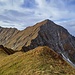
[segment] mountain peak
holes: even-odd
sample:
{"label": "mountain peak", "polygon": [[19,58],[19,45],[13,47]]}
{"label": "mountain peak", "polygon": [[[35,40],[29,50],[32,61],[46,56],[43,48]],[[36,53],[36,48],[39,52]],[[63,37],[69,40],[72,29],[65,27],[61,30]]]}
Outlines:
{"label": "mountain peak", "polygon": [[50,23],[54,23],[54,22],[48,19],[47,19],[42,22]]}
{"label": "mountain peak", "polygon": [[48,22],[52,20],[47,19],[43,20],[46,21]]}
{"label": "mountain peak", "polygon": [[36,27],[34,28],[38,27],[37,28],[42,26],[45,25],[54,25],[56,24],[52,21],[48,19],[45,20],[37,23],[32,27]]}

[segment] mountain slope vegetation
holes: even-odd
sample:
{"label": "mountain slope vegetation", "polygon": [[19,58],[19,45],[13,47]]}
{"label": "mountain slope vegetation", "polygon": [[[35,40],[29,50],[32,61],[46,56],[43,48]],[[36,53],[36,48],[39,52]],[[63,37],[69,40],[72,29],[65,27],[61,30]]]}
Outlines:
{"label": "mountain slope vegetation", "polygon": [[8,56],[4,59],[0,61],[0,75],[74,75],[75,73],[75,69],[73,68],[61,58],[62,57],[53,51],[53,50],[46,46],[40,46],[34,49],[24,53],[25,52],[17,52],[13,54]]}

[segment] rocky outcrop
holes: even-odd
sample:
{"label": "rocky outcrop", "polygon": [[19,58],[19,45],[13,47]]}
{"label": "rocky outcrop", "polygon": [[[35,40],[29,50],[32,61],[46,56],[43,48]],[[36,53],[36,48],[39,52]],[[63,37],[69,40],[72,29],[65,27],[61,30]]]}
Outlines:
{"label": "rocky outcrop", "polygon": [[0,45],[0,52],[3,53],[7,54],[8,55],[15,53],[16,52],[11,49],[7,48],[2,45]]}

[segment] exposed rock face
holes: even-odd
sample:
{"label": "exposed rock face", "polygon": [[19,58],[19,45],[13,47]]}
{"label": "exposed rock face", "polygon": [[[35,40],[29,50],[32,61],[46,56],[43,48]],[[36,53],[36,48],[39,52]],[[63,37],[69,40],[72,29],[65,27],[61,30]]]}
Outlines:
{"label": "exposed rock face", "polygon": [[17,43],[16,39],[18,38],[15,38],[16,36],[19,32],[17,29],[13,28],[4,28],[0,27],[0,45],[4,45],[4,46],[9,48],[13,48],[15,44],[16,41]]}

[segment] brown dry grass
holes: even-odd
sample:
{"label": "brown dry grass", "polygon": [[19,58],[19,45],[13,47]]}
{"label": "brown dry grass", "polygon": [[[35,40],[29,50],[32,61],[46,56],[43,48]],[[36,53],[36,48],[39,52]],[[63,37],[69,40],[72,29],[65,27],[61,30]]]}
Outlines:
{"label": "brown dry grass", "polygon": [[25,53],[21,52],[18,52],[12,55],[8,56],[0,62],[0,75],[74,75],[75,73],[75,69],[74,69],[64,61],[62,61],[62,59],[56,56],[59,56],[49,48],[45,46],[42,47],[38,47]]}

